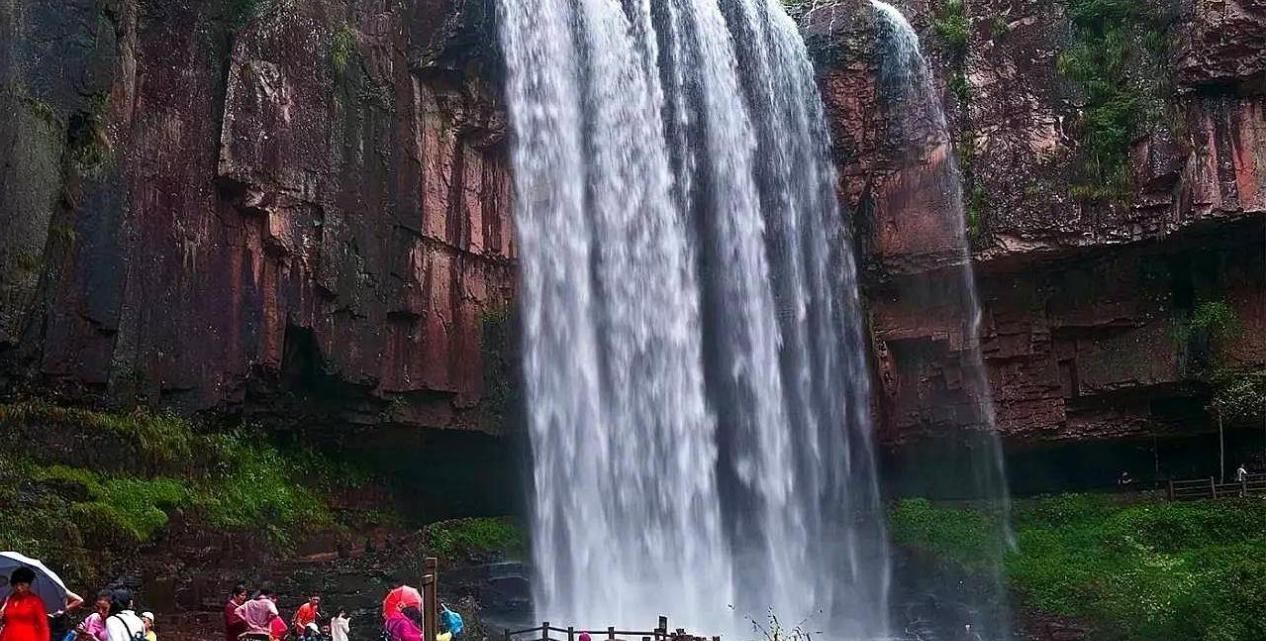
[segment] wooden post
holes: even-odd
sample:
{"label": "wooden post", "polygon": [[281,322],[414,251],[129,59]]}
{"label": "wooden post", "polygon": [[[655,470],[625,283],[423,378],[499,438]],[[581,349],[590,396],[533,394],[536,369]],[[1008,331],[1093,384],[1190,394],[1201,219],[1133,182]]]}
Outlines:
{"label": "wooden post", "polygon": [[657,638],[662,637],[666,638],[668,631],[668,618],[665,616],[659,616],[656,632]]}
{"label": "wooden post", "polygon": [[437,567],[437,559],[433,557],[425,557],[423,561],[424,573],[422,583],[424,630],[424,641],[436,641],[437,629],[437,592],[438,588]]}
{"label": "wooden post", "polygon": [[575,633],[573,625],[567,628],[567,641],[575,641]]}
{"label": "wooden post", "polygon": [[1211,498],[1217,499],[1217,495],[1216,478],[1210,476],[1209,481],[1211,493]]}
{"label": "wooden post", "polygon": [[613,640],[616,638],[615,633],[615,627],[613,626],[609,626],[608,629],[608,638],[609,640]]}
{"label": "wooden post", "polygon": [[1168,482],[1168,499],[1173,502],[1175,499],[1174,481],[1171,478]]}
{"label": "wooden post", "polygon": [[502,641],[511,641],[511,634],[509,629],[508,628],[503,631],[504,633],[504,640]]}
{"label": "wooden post", "polygon": [[1217,413],[1218,417],[1219,441],[1220,479],[1222,483],[1226,482],[1225,474],[1226,472],[1225,449],[1225,439],[1222,415],[1219,409]]}
{"label": "wooden post", "polygon": [[543,621],[541,628],[541,636],[540,641],[549,641],[549,635],[550,621]]}

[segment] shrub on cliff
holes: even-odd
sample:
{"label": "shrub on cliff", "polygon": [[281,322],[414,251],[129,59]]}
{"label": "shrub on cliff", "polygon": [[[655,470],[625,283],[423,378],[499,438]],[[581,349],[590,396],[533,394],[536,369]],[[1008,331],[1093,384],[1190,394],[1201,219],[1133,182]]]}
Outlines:
{"label": "shrub on cliff", "polygon": [[449,520],[433,524],[425,529],[427,550],[438,557],[454,560],[459,559],[475,559],[492,556],[518,556],[524,553],[526,545],[524,533],[512,519],[503,517],[493,518],[486,517]]}

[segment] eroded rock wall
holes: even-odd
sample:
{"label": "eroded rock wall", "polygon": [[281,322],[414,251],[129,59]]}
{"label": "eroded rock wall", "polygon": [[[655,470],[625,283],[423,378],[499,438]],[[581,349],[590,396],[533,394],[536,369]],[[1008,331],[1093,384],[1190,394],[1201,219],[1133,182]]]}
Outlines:
{"label": "eroded rock wall", "polygon": [[129,402],[138,398],[186,410],[312,409],[294,390],[329,408],[334,421],[501,430],[499,418],[478,408],[485,393],[487,324],[503,323],[513,287],[515,253],[510,220],[510,188],[490,4],[475,1],[377,0],[370,2],[274,0],[18,0],[0,4],[0,100],[8,117],[0,125],[0,228],[0,353],[9,385],[50,384]]}
{"label": "eroded rock wall", "polygon": [[[1165,52],[1131,74],[1159,105],[1130,135],[1127,193],[1105,196],[1081,184],[1087,101],[1084,87],[1060,70],[1061,55],[1074,44],[1068,3],[1025,0],[910,1],[897,3],[919,31],[937,95],[949,118],[949,140],[935,134],[912,101],[895,99],[880,70],[884,52],[877,50],[875,16],[868,3],[849,1],[819,4],[800,19],[817,62],[839,162],[842,195],[855,214],[855,231],[865,270],[884,436],[889,444],[947,435],[977,415],[970,411],[979,395],[963,372],[964,321],[953,299],[956,215],[967,216],[983,309],[983,349],[1000,429],[1009,442],[1111,438],[1212,429],[1204,404],[1209,400],[1209,370],[1260,370],[1266,359],[1266,140],[1266,4],[1253,0],[1144,3],[1164,15]],[[1201,355],[1178,330],[1203,303],[1221,303],[1232,310],[1239,330]],[[965,209],[951,206],[955,159],[973,179],[964,188]]]}

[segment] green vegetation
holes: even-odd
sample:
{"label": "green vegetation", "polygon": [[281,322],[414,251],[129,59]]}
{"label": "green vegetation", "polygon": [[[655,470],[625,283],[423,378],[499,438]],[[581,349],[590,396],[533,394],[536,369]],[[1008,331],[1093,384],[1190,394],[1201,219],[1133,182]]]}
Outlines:
{"label": "green vegetation", "polygon": [[67,157],[71,165],[82,175],[96,175],[110,160],[113,148],[106,125],[108,116],[108,93],[95,93],[88,99],[83,109],[72,114],[68,120],[67,139]]}
{"label": "green vegetation", "polygon": [[521,528],[511,519],[506,517],[497,518],[471,518],[446,521],[427,526],[425,532],[428,550],[437,556],[450,559],[461,557],[478,557],[501,554],[513,556],[522,555],[526,549],[526,539]]}
{"label": "green vegetation", "polygon": [[1193,365],[1197,373],[1208,374],[1207,370],[1216,363],[1219,350],[1242,331],[1236,310],[1223,300],[1207,300],[1198,303],[1189,315],[1178,317],[1173,323],[1171,335],[1181,350],[1196,354]]}
{"label": "green vegetation", "polygon": [[953,57],[965,58],[971,34],[971,25],[964,11],[963,0],[948,0],[945,4],[943,10],[933,18],[933,26],[946,49]]}
{"label": "green vegetation", "polygon": [[926,499],[916,498],[898,501],[892,507],[889,515],[891,532],[894,543],[915,548],[941,559],[948,560],[966,570],[977,571],[988,568],[997,555],[986,545],[995,538],[991,533],[996,524],[993,516],[976,510],[938,507]]}
{"label": "green vegetation", "polygon": [[1220,301],[1206,301],[1199,303],[1193,311],[1190,322],[1191,330],[1205,333],[1211,339],[1217,341],[1227,340],[1235,337],[1240,332],[1240,325],[1238,317],[1234,309],[1227,302]]}
{"label": "green vegetation", "polygon": [[179,468],[187,465],[194,452],[196,438],[189,424],[175,415],[163,413],[153,413],[141,407],[126,413],[111,413],[64,407],[41,402],[19,402],[0,406],[0,425],[37,423],[68,428],[81,432],[103,432],[106,437],[136,445],[145,463],[154,466]]}
{"label": "green vegetation", "polygon": [[[68,558],[87,541],[119,541],[134,546],[151,540],[167,525],[170,514],[181,511],[216,528],[263,533],[278,547],[287,548],[298,532],[337,527],[329,509],[316,492],[338,465],[324,465],[316,452],[285,453],[261,440],[238,432],[206,434],[196,432],[190,423],[174,415],[137,410],[124,413],[98,412],[34,402],[0,405],[0,429],[29,447],[0,453],[0,513],[22,512],[24,519],[0,518],[0,549],[16,546]],[[57,537],[35,537],[28,532],[63,532]]]}
{"label": "green vegetation", "polygon": [[1266,369],[1239,372],[1225,371],[1215,374],[1212,381],[1213,393],[1209,406],[1209,410],[1228,424],[1249,427],[1259,427],[1266,422]]}
{"label": "green vegetation", "polygon": [[43,266],[43,260],[38,256],[28,252],[18,252],[14,257],[14,265],[20,272],[31,273],[38,272]]}
{"label": "green vegetation", "polygon": [[967,75],[967,60],[972,32],[972,24],[965,11],[963,0],[948,0],[941,10],[932,20],[933,27],[945,51],[949,68],[947,88],[955,100],[959,123],[951,135],[963,189],[962,195],[966,228],[969,240],[976,241],[983,237],[986,210],[989,204],[989,196],[977,173],[976,161],[977,153],[971,110],[971,85]]}
{"label": "green vegetation", "polygon": [[347,72],[348,65],[357,52],[357,38],[356,33],[351,26],[345,23],[333,34],[330,46],[330,55],[331,63],[337,74],[341,76]]}
{"label": "green vegetation", "polygon": [[184,485],[173,479],[116,478],[102,475],[87,469],[57,465],[47,468],[31,466],[30,477],[42,482],[72,486],[85,490],[90,500],[72,503],[71,513],[78,521],[95,523],[101,531],[112,530],[125,535],[133,543],[140,543],[149,539],[168,522],[167,510],[187,506],[190,496]]}
{"label": "green vegetation", "polygon": [[[1096,641],[1229,641],[1266,638],[1266,622],[1259,614],[1266,606],[1266,532],[1262,527],[1263,507],[1260,498],[1181,503],[1151,501],[1127,502],[1104,496],[1065,495],[1018,501],[1013,515],[1018,548],[1004,558],[1009,584],[1027,604],[1052,613],[1080,618],[1097,626]],[[891,533],[898,544],[925,552],[968,573],[986,568],[996,546],[997,514],[969,507],[936,505],[920,498],[899,501],[892,507]]]}
{"label": "green vegetation", "polygon": [[58,118],[56,112],[46,101],[34,96],[24,95],[23,100],[33,116],[49,125],[58,125]]}
{"label": "green vegetation", "polygon": [[259,443],[236,433],[206,437],[206,445],[214,454],[217,470],[194,489],[194,505],[214,526],[229,529],[262,529],[278,544],[288,544],[294,531],[298,529],[333,525],[333,520],[328,508],[308,486],[299,481],[305,477],[304,470],[291,458],[270,447],[260,447]]}
{"label": "green vegetation", "polygon": [[1113,200],[1129,196],[1128,153],[1131,143],[1148,120],[1159,120],[1157,112],[1162,110],[1161,81],[1149,75],[1150,61],[1164,58],[1169,23],[1156,4],[1125,0],[1065,0],[1065,8],[1072,27],[1072,43],[1057,57],[1057,72],[1077,84],[1085,95],[1081,117],[1081,175],[1073,190],[1073,196],[1086,199]]}

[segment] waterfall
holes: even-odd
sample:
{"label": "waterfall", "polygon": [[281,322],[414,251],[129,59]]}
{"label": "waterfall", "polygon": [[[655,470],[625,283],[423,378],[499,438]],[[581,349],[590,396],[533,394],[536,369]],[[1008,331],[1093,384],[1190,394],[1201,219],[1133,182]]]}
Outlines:
{"label": "waterfall", "polygon": [[825,631],[834,638],[874,638],[886,634],[889,565],[874,463],[862,326],[854,265],[836,198],[828,135],[811,65],[795,25],[777,0],[500,0],[498,20],[506,63],[521,284],[525,393],[533,462],[534,600],[540,619],[591,627],[649,628],[662,613],[699,634],[750,634],[750,622],[775,613],[783,626]]}
{"label": "waterfall", "polygon": [[[945,220],[954,240],[957,253],[954,268],[958,274],[957,295],[960,314],[964,321],[961,367],[967,378],[964,385],[978,401],[972,426],[958,435],[957,442],[969,462],[971,479],[967,479],[975,499],[998,510],[997,528],[988,544],[991,585],[988,593],[972,604],[970,622],[972,633],[988,641],[1000,641],[1012,638],[1002,562],[1004,554],[1014,545],[1010,524],[1010,500],[1006,482],[1002,449],[996,430],[995,413],[980,344],[982,316],[968,239],[961,173],[954,154],[949,154],[944,180],[946,196]],[[869,0],[877,14],[881,56],[880,83],[889,101],[890,121],[908,143],[913,138],[929,136],[938,144],[949,147],[949,132],[945,115],[921,50],[917,33],[899,10],[882,0]],[[932,131],[923,131],[929,124]]]}

